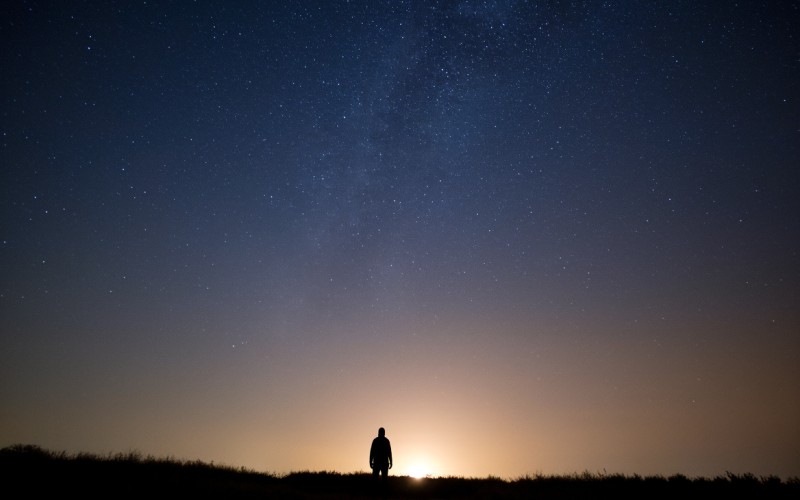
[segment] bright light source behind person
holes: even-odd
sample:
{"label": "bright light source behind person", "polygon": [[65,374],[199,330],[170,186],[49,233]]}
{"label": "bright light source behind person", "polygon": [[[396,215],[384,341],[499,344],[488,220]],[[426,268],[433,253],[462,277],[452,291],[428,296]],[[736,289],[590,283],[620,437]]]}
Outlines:
{"label": "bright light source behind person", "polygon": [[409,467],[408,472],[409,476],[413,478],[420,479],[426,477],[429,473],[426,466],[421,463],[415,463]]}

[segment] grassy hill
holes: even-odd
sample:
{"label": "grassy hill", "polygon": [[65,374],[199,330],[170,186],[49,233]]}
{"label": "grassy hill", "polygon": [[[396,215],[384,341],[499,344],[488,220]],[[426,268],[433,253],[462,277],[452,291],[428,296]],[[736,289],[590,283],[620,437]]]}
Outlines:
{"label": "grassy hill", "polygon": [[0,450],[0,466],[5,491],[18,492],[13,498],[53,498],[76,495],[80,498],[111,498],[346,499],[386,498],[407,499],[610,499],[765,498],[788,499],[800,498],[800,479],[784,481],[776,477],[755,477],[748,474],[710,478],[690,478],[680,475],[668,477],[582,474],[566,476],[531,476],[508,481],[497,478],[431,478],[419,480],[407,477],[390,477],[387,486],[374,482],[369,474],[343,474],[331,472],[297,472],[281,476],[201,462],[144,457],[137,453],[103,456],[47,451],[35,446],[15,445]]}

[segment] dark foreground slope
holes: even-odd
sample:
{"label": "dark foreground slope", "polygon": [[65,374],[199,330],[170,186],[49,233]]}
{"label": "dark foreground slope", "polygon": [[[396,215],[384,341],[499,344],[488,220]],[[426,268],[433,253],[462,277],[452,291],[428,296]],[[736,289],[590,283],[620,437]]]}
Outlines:
{"label": "dark foreground slope", "polygon": [[418,480],[406,477],[391,477],[385,489],[366,474],[350,474],[301,472],[280,476],[204,463],[142,457],[136,453],[103,457],[85,454],[52,453],[33,446],[18,445],[0,450],[0,472],[5,498],[52,498],[76,496],[80,498],[113,498],[340,499],[392,498],[401,499],[619,499],[764,498],[791,499],[800,498],[800,481],[732,475],[711,479],[674,476],[668,478],[613,475],[537,476],[508,481],[497,479],[438,478]]}

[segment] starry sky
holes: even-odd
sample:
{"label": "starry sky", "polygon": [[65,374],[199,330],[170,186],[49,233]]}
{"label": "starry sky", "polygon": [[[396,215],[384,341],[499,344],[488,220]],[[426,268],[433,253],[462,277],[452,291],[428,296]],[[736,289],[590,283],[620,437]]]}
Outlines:
{"label": "starry sky", "polygon": [[707,475],[746,473],[800,476],[800,4],[795,1],[289,1],[278,2],[136,1],[70,2],[8,1],[0,9],[2,86],[0,126],[0,446],[22,443],[75,452],[128,452],[210,461],[280,473],[298,470],[367,471],[370,441],[383,425],[395,451],[394,473],[472,476],[589,472]]}

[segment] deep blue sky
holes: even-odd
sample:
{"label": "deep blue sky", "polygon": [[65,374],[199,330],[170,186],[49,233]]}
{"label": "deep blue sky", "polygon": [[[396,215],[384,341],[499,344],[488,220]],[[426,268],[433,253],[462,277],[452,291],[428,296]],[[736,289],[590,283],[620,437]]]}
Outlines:
{"label": "deep blue sky", "polygon": [[6,2],[2,8],[0,352],[0,445],[22,442],[69,450],[142,452],[219,461],[270,470],[366,468],[363,451],[381,424],[395,444],[399,473],[418,466],[436,473],[472,475],[599,470],[646,473],[718,474],[728,471],[800,475],[800,265],[800,88],[798,2],[464,2]]}

